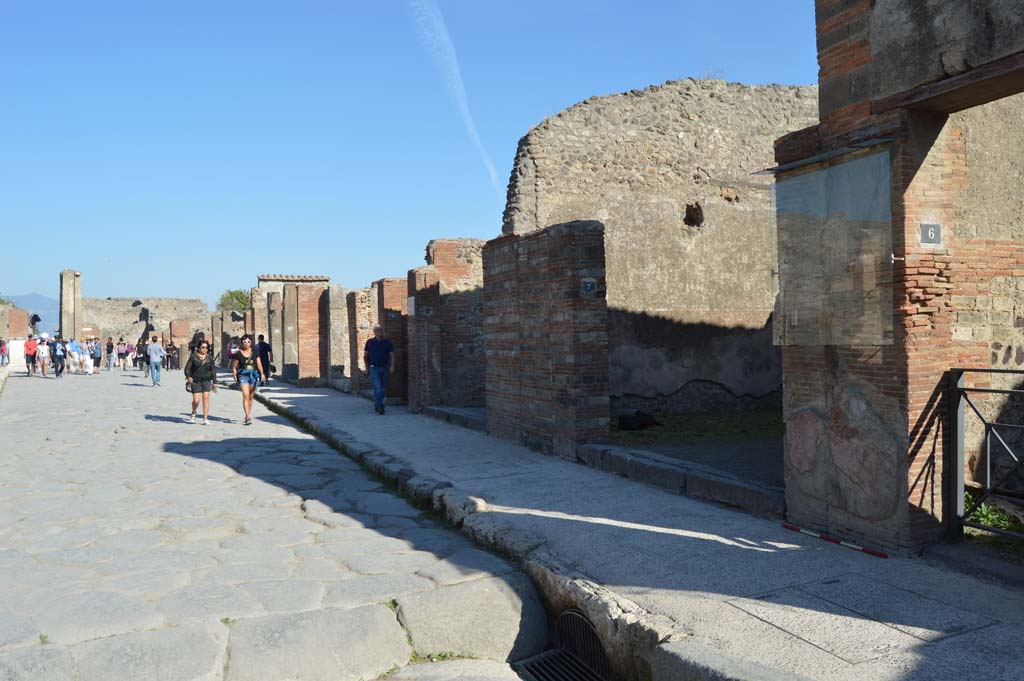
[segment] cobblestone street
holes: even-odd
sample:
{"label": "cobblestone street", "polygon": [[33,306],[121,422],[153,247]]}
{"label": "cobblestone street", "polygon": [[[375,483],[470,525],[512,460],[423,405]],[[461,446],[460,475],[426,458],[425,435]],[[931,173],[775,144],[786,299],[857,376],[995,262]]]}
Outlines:
{"label": "cobblestone street", "polygon": [[517,679],[506,663],[541,651],[547,639],[546,614],[528,578],[506,562],[482,550],[381,486],[351,461],[257,404],[252,427],[243,427],[239,393],[224,389],[214,396],[211,426],[187,425],[188,400],[177,372],[165,372],[163,387],[154,388],[136,372],[49,379],[9,376],[0,401],[0,679],[29,681],[146,679],[313,680],[370,679],[431,657],[477,659],[407,666],[390,679]]}

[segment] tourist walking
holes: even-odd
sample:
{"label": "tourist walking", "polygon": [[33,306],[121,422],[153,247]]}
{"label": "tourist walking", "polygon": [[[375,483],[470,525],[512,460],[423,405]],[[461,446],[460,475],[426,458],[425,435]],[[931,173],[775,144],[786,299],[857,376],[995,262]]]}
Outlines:
{"label": "tourist walking", "polygon": [[10,363],[9,354],[9,349],[8,342],[4,339],[0,338],[0,368],[6,366]]}
{"label": "tourist walking", "polygon": [[156,387],[160,386],[161,368],[162,362],[166,354],[157,337],[153,336],[150,343],[146,347],[149,372],[152,379],[152,385]]}
{"label": "tourist walking", "polygon": [[35,375],[36,365],[36,355],[38,347],[38,340],[34,339],[32,334],[29,334],[24,346],[24,350],[26,363],[27,376],[31,377]]}
{"label": "tourist walking", "polygon": [[186,390],[192,394],[191,415],[187,421],[194,424],[198,406],[201,400],[203,413],[202,425],[208,425],[210,397],[210,393],[216,391],[215,375],[216,369],[209,343],[201,339],[194,348],[183,368],[186,380]]}
{"label": "tourist walking", "polygon": [[80,343],[77,339],[72,338],[68,344],[70,363],[69,373],[76,374],[81,372],[81,356],[83,350]]}
{"label": "tourist walking", "polygon": [[135,364],[136,349],[134,345],[130,340],[126,344],[126,351],[124,367],[126,371],[129,367],[133,368]]}
{"label": "tourist walking", "polygon": [[81,346],[80,363],[81,373],[84,375],[91,375],[92,371],[92,343],[87,337],[79,341]]}
{"label": "tourist walking", "polygon": [[383,336],[383,327],[378,324],[373,327],[374,337],[367,340],[364,349],[364,364],[368,367],[374,387],[375,409],[378,414],[382,415],[386,412],[384,402],[386,394],[388,375],[394,373],[394,355],[395,349],[391,341]]}
{"label": "tourist walking", "polygon": [[92,357],[93,357],[94,373],[99,376],[103,362],[103,343],[97,336],[92,339],[93,344]]}
{"label": "tourist walking", "polygon": [[122,371],[124,371],[126,367],[127,346],[125,343],[123,338],[119,338],[118,344],[116,345],[117,361]]}
{"label": "tourist walking", "polygon": [[143,377],[150,377],[150,368],[148,350],[149,343],[145,337],[141,337],[136,345],[136,360],[139,366],[143,371]]}
{"label": "tourist walking", "polygon": [[240,349],[232,355],[231,368],[234,378],[242,393],[243,401],[243,407],[245,415],[244,425],[251,425],[251,413],[254,394],[258,384],[266,378],[258,355],[253,346],[253,337],[249,334],[245,334],[240,341]]}
{"label": "tourist walking", "polygon": [[37,347],[36,358],[37,356],[37,366],[43,379],[47,377],[47,369],[49,365],[50,356],[49,335],[44,332]]}
{"label": "tourist walking", "polygon": [[63,378],[66,372],[67,364],[67,356],[68,352],[67,345],[60,336],[57,336],[51,346],[51,354],[56,378]]}
{"label": "tourist walking", "polygon": [[108,373],[114,370],[118,356],[116,352],[116,347],[113,341],[112,337],[108,337],[105,347],[107,362],[106,361]]}
{"label": "tourist walking", "polygon": [[273,354],[271,345],[265,341],[264,335],[260,334],[257,339],[256,350],[262,366],[265,378],[260,385],[266,385],[266,381],[269,379],[273,372],[272,356]]}

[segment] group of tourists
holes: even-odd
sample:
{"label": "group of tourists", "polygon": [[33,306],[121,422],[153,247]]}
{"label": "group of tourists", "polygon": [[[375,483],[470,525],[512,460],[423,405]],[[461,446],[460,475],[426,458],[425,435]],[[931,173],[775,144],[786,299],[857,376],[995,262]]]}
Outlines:
{"label": "group of tourists", "polygon": [[[244,425],[252,425],[251,411],[257,386],[266,385],[267,378],[273,371],[271,347],[261,334],[256,342],[251,334],[245,334],[235,343],[235,338],[226,351],[230,353],[230,367],[235,382],[241,390],[244,415]],[[209,425],[210,394],[216,391],[216,364],[211,345],[202,332],[197,332],[189,346],[189,356],[183,367],[187,390],[191,395],[191,412],[187,422],[195,424],[198,408],[202,405],[203,425]]]}
{"label": "group of tourists", "polygon": [[67,374],[98,375],[103,362],[103,345],[97,337],[66,340],[58,336],[52,338],[45,331],[37,338],[30,333],[24,345],[27,376],[31,377],[38,376],[46,378],[51,370],[54,378],[62,378]]}

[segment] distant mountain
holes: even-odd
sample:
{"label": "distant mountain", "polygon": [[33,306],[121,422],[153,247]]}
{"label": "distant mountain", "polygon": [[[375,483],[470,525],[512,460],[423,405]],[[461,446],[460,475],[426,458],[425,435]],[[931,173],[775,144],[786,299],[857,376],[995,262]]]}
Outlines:
{"label": "distant mountain", "polygon": [[27,310],[31,313],[39,315],[42,319],[38,326],[39,330],[53,332],[59,327],[59,301],[55,299],[36,293],[5,296],[19,307]]}

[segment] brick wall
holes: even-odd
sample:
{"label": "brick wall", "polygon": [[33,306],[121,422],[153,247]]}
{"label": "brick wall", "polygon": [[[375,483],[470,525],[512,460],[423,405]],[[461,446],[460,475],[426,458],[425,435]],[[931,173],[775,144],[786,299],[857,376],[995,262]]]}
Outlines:
{"label": "brick wall", "polygon": [[31,330],[29,322],[29,315],[27,310],[16,308],[8,308],[7,333],[6,338],[26,338]]}
{"label": "brick wall", "polygon": [[439,274],[432,264],[409,271],[407,283],[410,302],[407,321],[407,352],[406,356],[408,368],[407,402],[411,411],[418,412],[426,406],[440,403],[442,375],[441,344],[441,325],[437,318],[440,308]]}
{"label": "brick wall", "polygon": [[189,320],[183,319],[178,319],[170,322],[168,337],[173,344],[178,347],[187,347],[191,339],[191,326]]}
{"label": "brick wall", "polygon": [[408,400],[411,409],[418,410],[426,405],[439,404],[454,406],[484,406],[483,266],[482,257],[483,241],[472,239],[437,239],[427,245],[427,266],[410,271],[408,277],[408,296],[413,302],[407,321]]}
{"label": "brick wall", "polygon": [[[322,284],[296,284],[295,288],[296,304],[296,320],[297,374],[295,380],[299,386],[307,387],[320,384],[329,374],[329,315],[321,316],[328,299],[327,286]],[[285,290],[287,299],[288,286]]]}
{"label": "brick wall", "polygon": [[406,278],[387,278],[376,281],[373,288],[376,294],[377,320],[383,327],[385,337],[391,340],[395,348],[394,374],[388,379],[387,397],[404,400],[406,396],[407,380],[406,345],[406,329],[408,293],[408,284]]}
{"label": "brick wall", "polygon": [[609,411],[607,321],[603,225],[596,222],[576,222],[557,225],[525,235],[504,237],[488,242],[484,248],[485,297],[486,379],[489,432],[559,456],[574,458],[576,443],[607,438]]}

